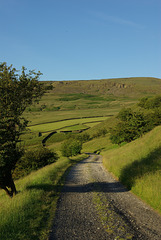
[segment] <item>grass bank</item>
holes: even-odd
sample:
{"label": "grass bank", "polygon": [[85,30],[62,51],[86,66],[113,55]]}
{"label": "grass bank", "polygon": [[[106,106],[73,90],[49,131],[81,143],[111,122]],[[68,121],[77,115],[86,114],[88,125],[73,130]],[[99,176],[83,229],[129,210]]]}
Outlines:
{"label": "grass bank", "polygon": [[81,155],[71,159],[63,158],[59,159],[57,162],[47,166],[37,171],[33,172],[29,175],[15,182],[19,192],[14,198],[10,199],[8,198],[3,190],[0,191],[0,239],[7,240],[35,240],[39,239],[44,240],[48,239],[49,231],[50,231],[56,207],[56,203],[63,183],[63,178],[64,174],[68,168],[78,161],[84,159],[87,155]]}
{"label": "grass bank", "polygon": [[161,180],[161,126],[154,129],[143,137],[123,146],[118,148],[103,152],[102,151],[103,157],[103,163],[106,168],[111,172],[130,190],[147,202],[150,205],[159,212],[161,213],[161,190],[160,186]]}

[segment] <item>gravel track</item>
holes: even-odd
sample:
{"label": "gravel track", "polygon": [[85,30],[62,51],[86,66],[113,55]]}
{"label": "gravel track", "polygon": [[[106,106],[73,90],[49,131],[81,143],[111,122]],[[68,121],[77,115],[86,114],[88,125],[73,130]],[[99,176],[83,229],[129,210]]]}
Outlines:
{"label": "gravel track", "polygon": [[124,188],[122,184],[115,180],[110,173],[109,173],[103,168],[101,156],[92,154],[90,157],[82,161],[73,167],[66,178],[65,184],[58,202],[55,218],[53,222],[53,226],[49,240],[55,240],[59,239],[64,240],[68,239],[73,240],[103,240],[107,239],[118,240],[124,239],[159,240],[161,239],[161,217],[148,206],[131,193]]}

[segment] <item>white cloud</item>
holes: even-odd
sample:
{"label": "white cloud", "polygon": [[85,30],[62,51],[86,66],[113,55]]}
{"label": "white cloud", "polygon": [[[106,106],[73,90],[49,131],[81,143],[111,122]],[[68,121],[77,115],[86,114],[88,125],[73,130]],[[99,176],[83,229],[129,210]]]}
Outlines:
{"label": "white cloud", "polygon": [[125,19],[115,16],[108,15],[101,12],[97,12],[91,11],[89,12],[98,19],[101,20],[108,22],[116,23],[117,24],[124,25],[140,29],[144,29],[146,27],[142,25],[134,22],[130,20]]}

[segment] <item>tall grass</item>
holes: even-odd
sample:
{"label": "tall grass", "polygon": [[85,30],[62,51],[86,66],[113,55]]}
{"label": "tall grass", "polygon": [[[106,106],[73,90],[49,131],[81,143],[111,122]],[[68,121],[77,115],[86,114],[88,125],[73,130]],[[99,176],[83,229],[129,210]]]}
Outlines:
{"label": "tall grass", "polygon": [[161,213],[161,190],[160,186],[161,180],[161,126],[154,129],[143,137],[123,146],[116,149],[110,150],[103,153],[103,163],[106,168],[110,171],[125,185],[133,192],[138,195],[143,199],[155,209]]}
{"label": "tall grass", "polygon": [[46,239],[48,237],[56,206],[56,203],[62,182],[60,181],[62,176],[68,167],[72,165],[74,161],[79,160],[86,157],[82,156],[74,160],[70,160],[66,158],[62,158],[58,161],[39,170],[32,173],[26,177],[17,181],[16,182],[17,189],[19,192],[13,199],[9,199],[1,189],[0,194],[0,240],[21,240],[23,239],[28,240]]}

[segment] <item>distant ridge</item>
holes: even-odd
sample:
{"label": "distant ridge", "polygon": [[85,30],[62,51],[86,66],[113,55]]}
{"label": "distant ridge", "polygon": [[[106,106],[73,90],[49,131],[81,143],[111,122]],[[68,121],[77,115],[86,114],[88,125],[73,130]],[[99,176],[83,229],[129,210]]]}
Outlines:
{"label": "distant ridge", "polygon": [[70,80],[58,81],[44,81],[44,83],[48,84],[48,83],[52,84],[53,88],[53,93],[62,94],[73,94],[77,93],[88,94],[103,94],[101,95],[107,94],[117,96],[129,96],[133,97],[136,96],[138,97],[144,95],[149,95],[160,94],[161,92],[161,79],[157,78],[149,77],[131,77],[127,78],[114,78],[110,79],[90,80],[76,80],[68,81]]}

